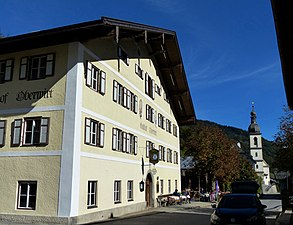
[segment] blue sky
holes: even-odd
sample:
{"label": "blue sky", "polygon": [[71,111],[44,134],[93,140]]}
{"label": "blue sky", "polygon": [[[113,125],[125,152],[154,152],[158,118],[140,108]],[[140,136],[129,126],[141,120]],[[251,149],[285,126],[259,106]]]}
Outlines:
{"label": "blue sky", "polygon": [[198,119],[209,120],[224,125],[232,126],[247,130],[250,120],[251,102],[255,102],[255,109],[258,115],[257,120],[264,138],[271,140],[277,131],[279,120],[283,113],[283,107],[286,102],[274,24],[270,0],[161,0],[126,0],[122,1],[110,0],[105,1],[91,0],[49,0],[0,0],[0,32],[6,36],[10,36],[87,21],[99,19],[104,16],[146,24],[176,31],[196,113]]}

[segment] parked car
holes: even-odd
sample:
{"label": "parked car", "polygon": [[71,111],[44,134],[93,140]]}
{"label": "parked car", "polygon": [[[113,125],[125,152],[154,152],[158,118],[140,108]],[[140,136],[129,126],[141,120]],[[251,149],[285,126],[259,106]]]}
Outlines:
{"label": "parked car", "polygon": [[210,219],[211,225],[234,225],[238,224],[239,225],[243,224],[248,225],[265,225],[266,221],[265,217],[264,210],[267,207],[261,203],[257,195],[257,194],[230,193],[223,196],[212,215]]}

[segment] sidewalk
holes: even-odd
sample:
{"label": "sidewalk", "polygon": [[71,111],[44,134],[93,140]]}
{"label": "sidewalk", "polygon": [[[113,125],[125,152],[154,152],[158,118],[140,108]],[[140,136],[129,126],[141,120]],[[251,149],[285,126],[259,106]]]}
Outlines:
{"label": "sidewalk", "polygon": [[276,221],[275,225],[293,225],[293,221],[292,210],[286,210],[285,212],[281,213],[281,214]]}

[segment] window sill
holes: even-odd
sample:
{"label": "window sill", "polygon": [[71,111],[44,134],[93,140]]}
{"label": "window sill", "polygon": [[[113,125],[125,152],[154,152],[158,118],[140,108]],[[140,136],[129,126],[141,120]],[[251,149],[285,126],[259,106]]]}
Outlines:
{"label": "window sill", "polygon": [[87,209],[90,209],[97,208],[99,207],[95,205],[93,206],[87,206]]}

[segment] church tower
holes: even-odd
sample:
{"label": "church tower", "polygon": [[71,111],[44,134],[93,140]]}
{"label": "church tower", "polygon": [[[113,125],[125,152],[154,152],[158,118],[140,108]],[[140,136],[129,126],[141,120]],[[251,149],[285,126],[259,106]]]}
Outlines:
{"label": "church tower", "polygon": [[256,121],[256,113],[254,110],[254,105],[252,105],[252,110],[250,114],[251,116],[251,122],[248,128],[250,143],[250,153],[252,157],[255,162],[255,171],[259,177],[260,176],[264,181],[264,164],[262,146],[262,137],[260,132],[260,128]]}

